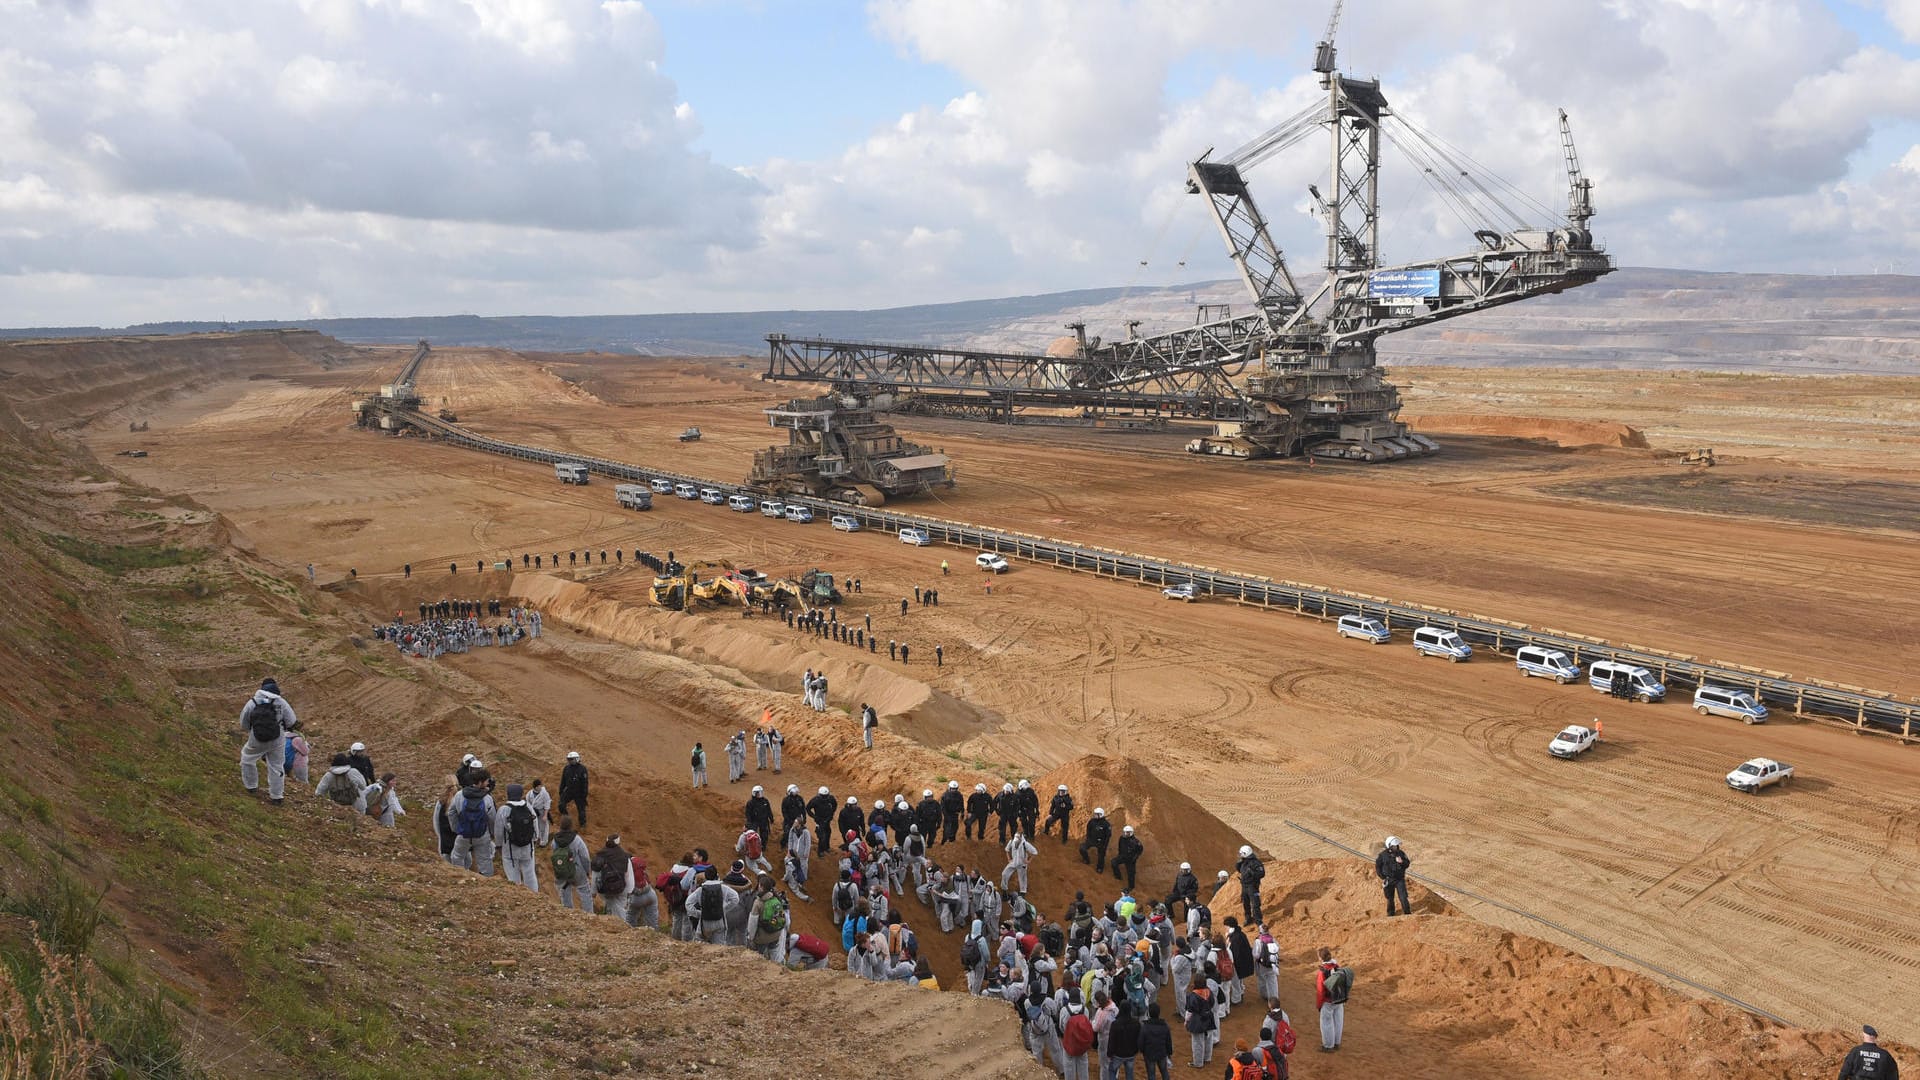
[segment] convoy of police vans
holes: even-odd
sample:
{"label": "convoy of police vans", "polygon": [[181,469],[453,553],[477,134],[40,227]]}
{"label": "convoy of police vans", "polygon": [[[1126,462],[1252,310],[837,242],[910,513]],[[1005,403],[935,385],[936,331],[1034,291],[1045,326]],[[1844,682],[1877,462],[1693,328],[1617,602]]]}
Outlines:
{"label": "convoy of police vans", "polygon": [[[1585,669],[1563,650],[1537,645],[1522,645],[1514,651],[1514,666],[1522,677],[1548,678],[1567,686],[1584,676],[1592,689],[1615,697],[1642,703],[1664,702],[1668,689],[1648,667],[1612,660],[1593,660]],[[808,506],[657,477],[647,482],[616,484],[615,497],[621,508],[651,510],[653,494],[671,494],[684,500],[724,506],[737,513],[759,512],[766,517],[804,524],[814,521],[814,511]],[[1750,725],[1766,722],[1770,712],[1752,691],[1703,684],[1695,690],[1690,704],[1701,715],[1736,719]],[[1473,657],[1473,649],[1456,630],[1424,624],[1411,630],[1411,644],[1417,655],[1464,663]],[[1729,787],[1750,792],[1787,780],[1793,768],[1765,758],[1755,758],[1737,768],[1726,777]],[[1377,644],[1392,642],[1394,633],[1384,618],[1357,613],[1339,616],[1333,626],[1339,637]],[[1600,741],[1596,729],[1573,724],[1560,731],[1550,742],[1547,750],[1556,757],[1571,758],[1586,754]],[[556,478],[565,484],[587,484],[589,468],[583,463],[563,462],[555,465]],[[976,568],[995,574],[1009,571],[1009,562],[996,552],[980,552],[975,559]],[[933,540],[925,528],[905,527],[897,532],[901,543],[927,547]],[[1195,584],[1188,582],[1162,588],[1166,598],[1189,601],[1199,598]],[[860,532],[860,520],[852,514],[833,514],[830,523],[836,531]]]}

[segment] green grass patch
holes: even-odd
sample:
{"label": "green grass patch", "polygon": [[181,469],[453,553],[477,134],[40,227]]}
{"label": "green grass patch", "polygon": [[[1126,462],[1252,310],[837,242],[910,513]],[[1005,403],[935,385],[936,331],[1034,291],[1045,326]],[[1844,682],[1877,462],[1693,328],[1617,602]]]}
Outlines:
{"label": "green grass patch", "polygon": [[108,544],[79,538],[49,534],[46,538],[53,547],[65,554],[111,575],[117,576],[138,570],[194,565],[205,560],[211,553],[206,549],[168,546]]}

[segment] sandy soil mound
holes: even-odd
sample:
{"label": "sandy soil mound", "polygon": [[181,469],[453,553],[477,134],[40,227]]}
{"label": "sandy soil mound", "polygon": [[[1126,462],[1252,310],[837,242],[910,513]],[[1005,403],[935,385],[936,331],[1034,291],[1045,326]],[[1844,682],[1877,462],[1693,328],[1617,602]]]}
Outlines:
{"label": "sandy soil mound", "polygon": [[1172,787],[1135,759],[1087,755],[1051,770],[1036,781],[1044,808],[1058,784],[1066,784],[1076,803],[1076,827],[1080,828],[1096,806],[1105,808],[1114,828],[1116,846],[1121,828],[1132,824],[1145,846],[1139,868],[1141,882],[1153,882],[1153,891],[1165,895],[1181,861],[1190,862],[1208,880],[1216,869],[1231,866],[1244,839],[1188,796]]}
{"label": "sandy soil mound", "polygon": [[1455,413],[1408,415],[1408,422],[1422,432],[1483,435],[1545,440],[1563,447],[1599,446],[1644,449],[1650,445],[1642,432],[1624,423],[1516,416],[1495,416]]}
{"label": "sandy soil mound", "polygon": [[152,405],[210,381],[319,373],[351,356],[352,349],[311,331],[271,331],[246,333],[77,341],[17,342],[0,347],[0,373],[6,373],[8,401],[28,422],[70,426],[111,418],[141,420]]}

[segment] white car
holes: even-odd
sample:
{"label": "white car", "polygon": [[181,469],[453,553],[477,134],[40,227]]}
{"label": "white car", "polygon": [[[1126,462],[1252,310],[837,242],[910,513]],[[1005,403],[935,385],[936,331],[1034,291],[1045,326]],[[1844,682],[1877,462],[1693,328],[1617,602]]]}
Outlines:
{"label": "white car", "polygon": [[1162,589],[1162,596],[1167,599],[1191,602],[1197,598],[1196,586],[1192,583],[1188,582],[1168,586]]}
{"label": "white car", "polygon": [[901,543],[916,546],[928,546],[931,542],[930,535],[925,529],[909,527],[901,529],[898,535]]}
{"label": "white car", "polygon": [[812,508],[802,505],[790,505],[786,506],[784,516],[789,521],[799,523],[811,523],[814,519]]}
{"label": "white car", "polygon": [[1562,730],[1550,743],[1548,748],[1550,753],[1559,758],[1572,758],[1592,748],[1596,740],[1595,732],[1589,727],[1574,725]]}
{"label": "white car", "polygon": [[861,526],[857,519],[849,515],[833,515],[831,519],[832,528],[839,531],[848,532],[860,531]]}
{"label": "white car", "polygon": [[1005,572],[1009,570],[1009,563],[1000,554],[989,552],[982,552],[975,558],[976,567],[996,574]]}
{"label": "white car", "polygon": [[1762,788],[1787,781],[1794,775],[1793,766],[1765,758],[1754,758],[1744,763],[1728,774],[1725,780],[1729,787],[1749,793],[1756,793]]}

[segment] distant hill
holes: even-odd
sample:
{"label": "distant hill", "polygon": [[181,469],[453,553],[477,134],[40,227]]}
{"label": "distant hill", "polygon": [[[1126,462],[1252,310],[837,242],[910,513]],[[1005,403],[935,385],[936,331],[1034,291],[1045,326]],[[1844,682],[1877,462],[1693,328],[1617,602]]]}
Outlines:
{"label": "distant hill", "polygon": [[[1842,373],[1920,374],[1920,277],[1755,275],[1631,268],[1586,287],[1382,339],[1382,359],[1398,365],[1526,366],[1550,365]],[[560,317],[535,316],[332,319],[241,323],[157,323],[110,331],[95,327],[0,330],[0,337],[77,337],[108,333],[169,334],[230,329],[307,328],[353,343],[410,342],[424,337],[440,345],[479,345],[553,352],[596,350],[644,355],[761,355],[769,332],[856,340],[935,344],[1005,351],[1043,351],[1071,321],[1085,321],[1090,335],[1117,336],[1132,319],[1148,334],[1192,323],[1198,303],[1248,306],[1238,281],[1217,281],[1170,288],[1100,289],[865,311],[773,311]]]}

